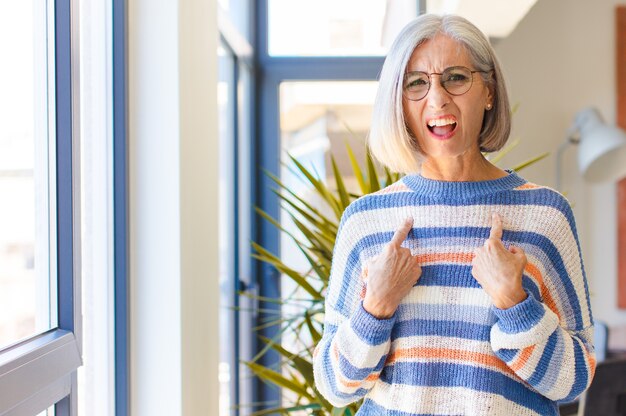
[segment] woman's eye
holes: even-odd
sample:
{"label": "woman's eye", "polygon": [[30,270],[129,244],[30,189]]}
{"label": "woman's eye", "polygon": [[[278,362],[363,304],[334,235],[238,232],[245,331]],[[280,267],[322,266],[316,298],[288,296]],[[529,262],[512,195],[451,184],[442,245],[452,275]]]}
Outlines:
{"label": "woman's eye", "polygon": [[450,74],[446,80],[447,81],[457,82],[464,81],[468,79],[466,75],[462,74]]}
{"label": "woman's eye", "polygon": [[412,79],[409,79],[406,84],[404,88],[410,88],[421,87],[427,85],[428,81],[424,79],[420,78],[416,78]]}

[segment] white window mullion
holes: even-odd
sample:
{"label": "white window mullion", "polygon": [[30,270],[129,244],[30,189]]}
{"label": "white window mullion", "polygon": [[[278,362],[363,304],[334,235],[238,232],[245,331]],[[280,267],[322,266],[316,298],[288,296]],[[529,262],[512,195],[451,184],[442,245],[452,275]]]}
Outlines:
{"label": "white window mullion", "polygon": [[81,136],[85,138],[81,144],[82,165],[81,169],[82,183],[81,195],[82,215],[82,274],[89,277],[82,280],[83,320],[83,350],[84,366],[78,370],[79,396],[78,403],[79,415],[114,416],[114,364],[113,261],[112,116],[112,50],[111,46],[112,16],[112,0],[96,0],[82,3],[80,32],[81,36]]}

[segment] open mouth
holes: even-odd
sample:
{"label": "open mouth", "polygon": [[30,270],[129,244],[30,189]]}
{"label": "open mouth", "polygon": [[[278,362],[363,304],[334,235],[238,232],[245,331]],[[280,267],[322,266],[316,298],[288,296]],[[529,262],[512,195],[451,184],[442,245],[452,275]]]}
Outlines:
{"label": "open mouth", "polygon": [[451,136],[454,132],[456,130],[457,124],[456,120],[453,117],[447,116],[439,118],[433,119],[428,121],[427,126],[428,130],[435,136],[439,138],[447,138]]}

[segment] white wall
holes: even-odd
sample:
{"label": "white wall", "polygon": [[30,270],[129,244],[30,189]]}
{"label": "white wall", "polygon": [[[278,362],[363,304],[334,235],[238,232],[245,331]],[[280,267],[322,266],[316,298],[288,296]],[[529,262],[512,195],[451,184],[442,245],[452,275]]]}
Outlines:
{"label": "white wall", "polygon": [[216,87],[217,83],[217,6],[215,0],[129,0],[129,147],[130,261],[130,317],[131,415],[136,416],[161,415],[218,415],[218,410],[218,272],[217,226],[218,144]]}
{"label": "white wall", "polygon": [[[502,166],[510,166],[545,151],[552,152],[551,157],[521,173],[532,182],[554,186],[556,149],[563,140],[576,112],[588,106],[597,106],[607,122],[614,123],[616,118],[615,69],[615,6],[625,2],[616,0],[540,0],[510,36],[496,44],[496,50],[502,62],[509,87],[511,101],[520,105],[518,112],[514,115],[513,137],[521,137],[522,144],[503,161]],[[616,291],[617,285],[616,183],[590,184],[584,182],[578,173],[575,155],[577,149],[572,147],[566,151],[563,169],[563,188],[573,204],[588,278],[592,294],[592,307],[595,318],[605,320],[612,326],[626,325],[626,310],[617,309]]]}

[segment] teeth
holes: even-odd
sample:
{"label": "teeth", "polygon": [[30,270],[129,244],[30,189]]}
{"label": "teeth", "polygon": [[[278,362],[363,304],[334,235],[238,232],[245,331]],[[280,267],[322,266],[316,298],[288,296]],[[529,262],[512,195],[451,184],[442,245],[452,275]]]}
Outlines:
{"label": "teeth", "polygon": [[443,126],[451,124],[453,124],[457,121],[451,118],[442,118],[440,119],[436,119],[428,121],[428,126],[430,127],[439,126]]}

